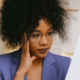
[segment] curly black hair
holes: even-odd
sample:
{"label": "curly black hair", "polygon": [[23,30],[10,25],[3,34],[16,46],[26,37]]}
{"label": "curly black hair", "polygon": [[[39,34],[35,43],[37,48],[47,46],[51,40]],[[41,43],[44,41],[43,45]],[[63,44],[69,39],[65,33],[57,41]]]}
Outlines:
{"label": "curly black hair", "polygon": [[18,42],[21,46],[21,38],[24,32],[29,35],[31,34],[31,33],[36,27],[37,26],[39,25],[39,20],[43,18],[45,18],[52,26],[53,30],[57,30],[58,33],[62,39],[64,39],[66,34],[65,19],[69,18],[67,17],[67,13],[61,5],[61,1],[57,0],[4,0],[4,2],[2,8],[2,14],[1,23],[2,21],[1,26],[2,24],[1,29],[1,34],[3,41],[7,41],[8,44],[12,46],[11,47],[15,48],[18,44]]}

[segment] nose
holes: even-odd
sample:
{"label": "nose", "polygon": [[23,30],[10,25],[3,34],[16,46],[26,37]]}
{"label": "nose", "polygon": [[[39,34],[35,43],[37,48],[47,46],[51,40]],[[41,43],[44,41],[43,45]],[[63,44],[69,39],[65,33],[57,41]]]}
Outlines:
{"label": "nose", "polygon": [[48,42],[47,38],[44,34],[43,37],[40,39],[39,43],[41,46],[45,46],[49,43]]}

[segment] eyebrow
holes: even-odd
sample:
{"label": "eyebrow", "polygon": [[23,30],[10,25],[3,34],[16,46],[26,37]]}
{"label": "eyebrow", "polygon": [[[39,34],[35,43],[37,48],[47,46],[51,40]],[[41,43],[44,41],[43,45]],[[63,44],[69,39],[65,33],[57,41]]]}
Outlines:
{"label": "eyebrow", "polygon": [[[39,30],[33,30],[33,32],[42,32]],[[53,28],[49,28],[47,31],[52,29]]]}

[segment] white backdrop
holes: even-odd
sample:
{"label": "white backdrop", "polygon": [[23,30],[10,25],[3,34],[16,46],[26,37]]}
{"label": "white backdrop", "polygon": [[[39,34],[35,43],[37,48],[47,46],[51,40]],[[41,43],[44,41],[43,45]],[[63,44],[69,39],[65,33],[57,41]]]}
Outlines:
{"label": "white backdrop", "polygon": [[70,66],[65,80],[80,80],[80,35],[78,39],[78,40],[74,53]]}

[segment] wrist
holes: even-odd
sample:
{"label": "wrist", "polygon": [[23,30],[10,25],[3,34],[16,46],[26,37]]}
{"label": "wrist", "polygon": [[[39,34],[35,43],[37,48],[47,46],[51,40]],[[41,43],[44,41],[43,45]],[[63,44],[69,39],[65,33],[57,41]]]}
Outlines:
{"label": "wrist", "polygon": [[24,75],[25,77],[26,71],[23,69],[19,68],[16,73],[18,75]]}
{"label": "wrist", "polygon": [[24,80],[25,74],[24,74],[20,71],[18,70],[16,73],[16,74],[13,80]]}

